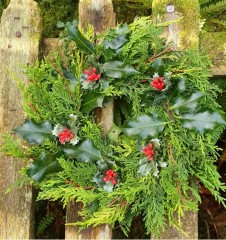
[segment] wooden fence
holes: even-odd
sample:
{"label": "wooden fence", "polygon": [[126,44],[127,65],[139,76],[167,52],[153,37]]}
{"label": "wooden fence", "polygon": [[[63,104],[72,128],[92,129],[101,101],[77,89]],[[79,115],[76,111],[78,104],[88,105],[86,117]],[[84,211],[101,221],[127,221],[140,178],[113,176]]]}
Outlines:
{"label": "wooden fence", "polygon": [[[21,97],[15,82],[9,72],[12,72],[26,83],[26,78],[23,74],[22,69],[22,65],[32,64],[38,56],[39,51],[38,47],[41,39],[41,24],[40,14],[36,2],[32,0],[12,0],[8,7],[3,13],[0,26],[0,119],[0,140],[5,132],[9,131],[22,122],[24,117],[21,105]],[[33,238],[34,212],[33,205],[34,201],[31,188],[27,187],[5,194],[6,189],[18,176],[18,172],[22,165],[21,160],[3,156],[0,152],[0,239],[26,239]],[[184,49],[192,46],[198,48],[199,44],[199,9],[198,0],[186,0],[182,1],[172,0],[169,5],[167,0],[154,0],[152,6],[154,22],[170,21],[183,17],[181,21],[175,22],[171,24],[166,28],[165,37],[174,42],[175,49]],[[79,5],[79,17],[80,27],[85,29],[87,24],[91,23],[97,33],[115,25],[116,20],[112,4],[112,0],[80,0]],[[186,217],[182,221],[185,235],[169,226],[161,236],[162,239],[198,239],[198,231],[197,214],[193,213],[185,213]],[[112,233],[111,226],[104,225],[94,228],[90,228],[85,231],[78,233],[77,228],[72,226],[66,227],[65,236],[66,239],[111,239]],[[98,121],[100,122],[107,133],[113,121],[113,102],[110,102],[107,107],[96,113]],[[220,50],[221,60],[213,69],[213,73],[217,75],[226,75],[225,58],[225,46],[224,50]],[[66,222],[76,221],[77,217],[76,211],[81,207],[72,202],[67,207]],[[52,45],[56,44],[57,39],[42,39],[46,49],[50,49]]]}

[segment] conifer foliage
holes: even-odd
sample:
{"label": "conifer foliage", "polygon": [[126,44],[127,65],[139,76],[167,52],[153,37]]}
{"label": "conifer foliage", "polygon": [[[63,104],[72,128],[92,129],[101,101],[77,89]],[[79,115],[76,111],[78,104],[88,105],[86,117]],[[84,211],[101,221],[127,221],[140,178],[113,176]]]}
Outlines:
{"label": "conifer foliage", "polygon": [[[225,202],[218,192],[226,188],[220,181],[220,177],[214,164],[218,156],[218,149],[215,144],[225,125],[223,113],[215,100],[220,89],[208,81],[209,71],[209,63],[207,58],[193,51],[180,52],[174,51],[160,38],[161,28],[154,26],[149,18],[141,18],[129,25],[122,24],[95,37],[91,26],[85,35],[79,30],[77,21],[57,24],[66,29],[63,47],[42,61],[26,69],[29,85],[18,84],[23,94],[23,105],[28,119],[14,130],[23,140],[12,145],[12,137],[6,136],[2,151],[8,155],[18,155],[27,160],[27,165],[23,172],[25,179],[31,180],[39,189],[38,199],[61,200],[65,206],[72,199],[83,203],[82,222],[72,223],[84,228],[90,225],[109,224],[114,226],[117,221],[125,233],[129,231],[132,220],[138,215],[142,216],[148,233],[160,234],[167,221],[179,227],[179,219],[174,218],[176,212],[179,217],[187,210],[197,211],[197,202],[200,201],[199,192],[201,184],[209,189],[218,201]],[[102,128],[95,122],[94,109],[103,107],[113,97],[115,104],[114,123],[106,138],[102,138]],[[30,144],[24,146],[24,140]]]}

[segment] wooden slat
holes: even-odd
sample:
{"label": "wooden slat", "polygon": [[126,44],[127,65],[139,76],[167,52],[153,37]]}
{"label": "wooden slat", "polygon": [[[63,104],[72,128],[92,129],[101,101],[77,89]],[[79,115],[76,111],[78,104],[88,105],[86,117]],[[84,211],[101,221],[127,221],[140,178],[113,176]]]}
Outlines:
{"label": "wooden slat", "polygon": [[[183,2],[175,0],[171,0],[170,3],[166,0],[153,0],[152,8],[154,21],[158,23],[161,22],[166,22],[173,21],[179,18],[184,17],[181,21],[169,24],[166,28],[165,32],[165,36],[169,42],[172,42],[175,50],[180,49],[184,50],[191,47],[198,48],[199,44],[199,5],[198,0],[184,0]],[[184,216],[181,219],[181,225],[184,232],[179,231],[175,228],[169,225],[165,229],[160,235],[160,239],[198,239],[198,214],[193,212],[185,212]],[[175,213],[175,218],[179,218],[178,217]],[[155,239],[155,236],[152,236],[152,239]],[[162,14],[164,10],[165,14]],[[158,17],[160,13],[161,17]]]}
{"label": "wooden slat", "polygon": [[[113,9],[112,0],[80,0],[79,5],[79,21],[80,27],[85,31],[88,25],[88,24],[92,24],[96,33],[99,33],[105,30],[109,27],[115,27],[115,15]],[[102,239],[104,240],[111,239],[112,233],[112,228],[108,225],[102,225],[98,227],[90,227],[84,231],[78,233],[77,227],[70,226],[66,226],[65,239],[95,239],[99,240]],[[110,101],[105,108],[100,108],[96,110],[96,119],[101,125],[104,130],[104,134],[105,136],[112,126],[113,120],[113,101]],[[67,216],[66,218],[67,222],[75,222],[79,220],[79,218],[77,215],[77,211],[81,206],[72,202],[67,205]]]}
{"label": "wooden slat", "polygon": [[[12,0],[7,9],[3,13],[1,20],[0,31],[0,117],[0,140],[2,137],[3,133],[7,132],[14,128],[24,120],[23,111],[21,105],[21,95],[16,83],[13,79],[10,73],[11,72],[26,83],[26,78],[23,73],[22,66],[33,63],[36,59],[38,55],[38,48],[40,36],[40,15],[35,1],[31,0]],[[22,166],[22,160],[10,157],[5,157],[0,151],[0,235],[0,239],[26,239],[33,238],[33,214],[32,191],[31,187],[27,186],[19,190],[14,190],[8,194],[5,194],[6,190],[14,181],[18,177],[19,171]]]}

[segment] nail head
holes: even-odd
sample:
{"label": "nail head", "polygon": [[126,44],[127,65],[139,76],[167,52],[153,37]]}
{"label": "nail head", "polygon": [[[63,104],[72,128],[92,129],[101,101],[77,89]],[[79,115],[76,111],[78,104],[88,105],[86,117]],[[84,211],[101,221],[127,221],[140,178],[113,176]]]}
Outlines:
{"label": "nail head", "polygon": [[18,30],[15,34],[17,38],[20,38],[21,36],[21,32],[19,31]]}
{"label": "nail head", "polygon": [[168,13],[172,13],[176,10],[175,9],[174,5],[167,5],[166,10]]}

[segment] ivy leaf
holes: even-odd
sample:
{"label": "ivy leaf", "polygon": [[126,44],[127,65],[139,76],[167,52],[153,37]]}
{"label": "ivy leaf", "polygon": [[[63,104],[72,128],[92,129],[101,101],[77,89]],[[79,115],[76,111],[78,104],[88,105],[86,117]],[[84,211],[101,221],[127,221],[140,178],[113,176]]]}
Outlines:
{"label": "ivy leaf", "polygon": [[62,70],[64,78],[67,80],[69,89],[72,91],[74,90],[74,88],[78,83],[78,81],[73,74],[65,69]]}
{"label": "ivy leaf", "polygon": [[72,22],[67,22],[66,24],[66,28],[68,32],[68,39],[73,40],[76,44],[79,49],[87,53],[88,54],[93,54],[95,49],[93,44],[83,36],[81,32],[79,31],[78,26],[78,22],[79,21],[75,20],[71,23]]}
{"label": "ivy leaf", "polygon": [[101,152],[96,148],[91,140],[88,139],[84,141],[81,144],[76,147],[64,147],[63,150],[67,155],[70,158],[75,158],[84,162],[95,161],[102,160]]}
{"label": "ivy leaf", "polygon": [[151,136],[153,137],[154,136],[162,132],[166,123],[167,122],[165,122],[157,116],[154,116],[142,115],[136,120],[131,120],[126,124],[122,130],[124,133],[130,136],[131,135],[138,136],[142,138],[143,139],[145,139]]}
{"label": "ivy leaf", "polygon": [[58,152],[57,154],[53,155],[42,152],[40,156],[30,164],[30,166],[27,170],[27,175],[37,182],[39,182],[44,179],[46,175],[53,173],[58,172],[62,169],[60,165],[57,160],[57,157],[59,157],[64,153],[62,152]]}
{"label": "ivy leaf", "polygon": [[200,98],[204,96],[204,94],[200,92],[195,92],[188,96],[186,96],[180,97],[175,100],[173,105],[171,106],[172,110],[173,108],[178,115],[179,111],[182,112],[182,111],[185,112],[189,110],[195,110],[197,109],[197,105],[200,99]]}
{"label": "ivy leaf", "polygon": [[39,144],[43,143],[46,138],[53,139],[52,131],[53,129],[52,124],[48,121],[47,121],[42,124],[38,124],[36,123],[32,120],[25,120],[25,122],[20,126],[13,130],[15,132],[30,144]]}
{"label": "ivy leaf", "polygon": [[132,67],[133,66],[127,65],[123,62],[119,61],[110,61],[105,63],[102,68],[106,75],[113,78],[124,78],[130,75],[131,75],[135,74],[140,73]]}
{"label": "ivy leaf", "polygon": [[102,107],[103,102],[104,98],[104,94],[103,93],[91,92],[87,92],[83,95],[83,99],[81,107],[81,111],[84,113],[88,113],[92,110],[97,107]]}
{"label": "ivy leaf", "polygon": [[184,128],[192,129],[196,130],[202,134],[214,129],[215,128],[221,125],[225,125],[226,123],[222,117],[216,112],[205,111],[205,112],[194,113],[190,113],[182,114],[180,120]]}

